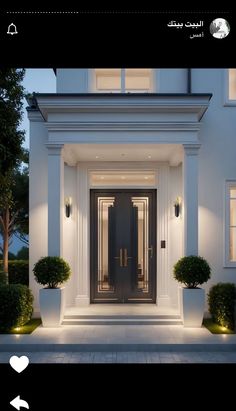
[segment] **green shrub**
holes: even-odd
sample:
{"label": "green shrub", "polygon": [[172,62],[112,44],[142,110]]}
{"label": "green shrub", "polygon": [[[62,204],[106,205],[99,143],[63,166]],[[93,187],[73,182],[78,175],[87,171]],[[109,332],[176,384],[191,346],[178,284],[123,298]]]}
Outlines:
{"label": "green shrub", "polygon": [[0,331],[6,331],[12,328],[19,327],[23,325],[30,320],[33,312],[33,296],[31,292],[28,287],[20,284],[9,285],[5,285],[1,284],[0,287]]}
{"label": "green shrub", "polygon": [[206,260],[202,257],[191,255],[193,256],[187,256],[180,259],[174,266],[174,278],[179,282],[184,284],[188,288],[196,288],[205,282],[209,279],[211,274],[211,270],[209,265]]}
{"label": "green shrub", "polygon": [[29,262],[25,260],[12,260],[8,262],[8,270],[9,284],[16,284],[29,285]]}
{"label": "green shrub", "polygon": [[235,284],[231,283],[219,283],[213,286],[212,286],[208,294],[209,310],[212,316],[213,321],[218,324],[222,326],[226,327],[234,331],[235,323],[235,310],[236,292],[236,288]]}
{"label": "green shrub", "polygon": [[23,246],[18,252],[16,258],[18,260],[29,260],[29,248],[25,246]]}
{"label": "green shrub", "polygon": [[3,270],[0,269],[0,286],[2,284],[6,284],[6,276]]}
{"label": "green shrub", "polygon": [[68,280],[71,274],[70,268],[67,262],[66,262],[60,257],[48,256],[50,257],[44,257],[39,260],[35,265],[33,269],[34,274],[37,282],[43,285],[47,285],[48,288],[57,288],[58,285]]}

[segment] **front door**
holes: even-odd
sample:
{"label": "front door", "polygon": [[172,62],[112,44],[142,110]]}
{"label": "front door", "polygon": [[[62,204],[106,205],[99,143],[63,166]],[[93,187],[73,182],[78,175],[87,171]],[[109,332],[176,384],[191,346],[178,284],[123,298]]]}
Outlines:
{"label": "front door", "polygon": [[90,243],[91,257],[90,261],[91,271],[91,302],[125,303],[138,302],[155,302],[156,296],[156,190],[91,190],[91,218]]}

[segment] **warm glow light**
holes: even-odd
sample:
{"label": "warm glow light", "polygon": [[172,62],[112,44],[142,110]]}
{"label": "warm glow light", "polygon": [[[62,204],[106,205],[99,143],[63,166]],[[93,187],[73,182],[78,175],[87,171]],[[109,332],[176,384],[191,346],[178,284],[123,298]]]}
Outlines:
{"label": "warm glow light", "polygon": [[148,158],[151,159],[151,155],[148,155]]}
{"label": "warm glow light", "polygon": [[16,327],[15,330],[16,331],[20,331],[21,328],[20,327]]}
{"label": "warm glow light", "polygon": [[121,176],[121,179],[124,180],[127,178],[125,176]]}

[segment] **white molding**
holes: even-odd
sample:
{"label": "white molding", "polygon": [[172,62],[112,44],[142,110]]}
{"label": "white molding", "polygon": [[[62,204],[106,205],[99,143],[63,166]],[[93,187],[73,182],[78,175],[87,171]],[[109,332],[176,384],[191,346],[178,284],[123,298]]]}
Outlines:
{"label": "white molding", "polygon": [[91,122],[77,121],[70,122],[64,121],[59,122],[50,122],[46,123],[46,126],[49,131],[82,131],[142,131],[160,131],[164,130],[169,131],[190,131],[194,130],[198,131],[200,128],[200,123],[191,121],[165,121],[167,122],[161,121],[125,121],[109,121],[105,122],[99,121],[89,121]]}
{"label": "white molding", "polygon": [[39,110],[31,109],[32,110],[27,110],[27,112],[28,118],[30,122],[43,122],[45,121],[42,115]]}
{"label": "white molding", "polygon": [[90,305],[90,297],[89,297],[86,295],[82,295],[78,294],[76,297],[75,302],[75,306],[86,306]]}
{"label": "white molding", "polygon": [[60,156],[62,152],[62,150],[64,146],[64,144],[51,144],[47,143],[45,144],[48,150],[48,155],[51,156]]}
{"label": "white molding", "polygon": [[196,156],[200,153],[198,153],[199,148],[200,150],[201,144],[183,144],[184,151],[187,156]]}
{"label": "white molding", "polygon": [[[143,170],[147,169],[152,170],[156,173],[156,185],[152,188],[157,188],[157,303],[166,307],[171,305],[171,293],[169,281],[169,257],[168,259],[169,247],[168,216],[168,200],[169,196],[168,191],[169,176],[168,173],[169,167],[168,163],[162,162],[145,162],[141,163],[137,162],[121,162],[123,164],[111,162],[88,162],[86,163],[79,163],[77,167],[78,173],[78,266],[77,295],[75,299],[75,305],[88,305],[90,302],[90,253],[90,213],[89,194],[91,186],[89,176],[91,171],[126,170],[135,170],[139,167]],[[160,249],[160,239],[166,239],[166,249]]]}
{"label": "white molding", "polygon": [[79,130],[64,130],[59,131],[51,130],[49,132],[49,140],[50,144],[127,144],[146,144],[150,143],[159,144],[199,144],[198,135],[198,129],[185,130],[183,128],[179,130],[175,129],[171,130],[131,130],[126,131],[122,130],[89,130],[85,131]]}
{"label": "white molding", "polygon": [[107,113],[148,113],[146,114],[155,113],[174,113],[194,115],[196,121],[199,121],[208,107],[210,96],[209,94],[189,95],[185,94],[173,95],[161,95],[148,94],[144,95],[138,94],[122,94],[118,95],[110,93],[97,95],[88,93],[83,95],[64,95],[60,94],[54,95],[50,94],[46,95],[42,94],[36,95],[38,105],[45,119],[52,113]]}
{"label": "white molding", "polygon": [[170,307],[172,306],[170,297],[168,296],[161,296],[157,298],[157,306],[162,307]]}

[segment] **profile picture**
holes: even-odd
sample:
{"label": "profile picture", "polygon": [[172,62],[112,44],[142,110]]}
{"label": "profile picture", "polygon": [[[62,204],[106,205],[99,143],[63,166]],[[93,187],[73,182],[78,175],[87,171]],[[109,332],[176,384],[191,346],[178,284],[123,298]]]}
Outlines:
{"label": "profile picture", "polygon": [[211,33],[213,37],[220,39],[227,37],[230,31],[230,26],[228,22],[224,19],[222,18],[218,18],[214,20],[213,20],[211,24],[210,25],[210,33]]}

